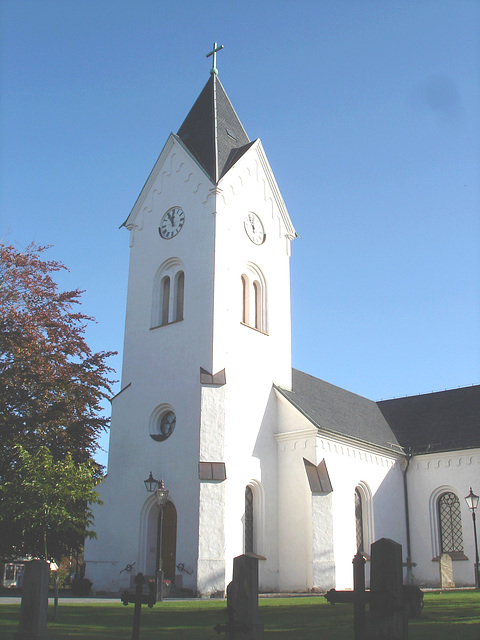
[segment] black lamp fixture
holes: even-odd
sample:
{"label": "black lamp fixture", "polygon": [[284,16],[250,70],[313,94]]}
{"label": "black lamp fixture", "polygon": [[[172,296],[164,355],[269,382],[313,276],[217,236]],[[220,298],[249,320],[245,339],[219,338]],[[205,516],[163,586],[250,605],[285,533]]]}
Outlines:
{"label": "black lamp fixture", "polygon": [[468,507],[473,513],[477,509],[479,501],[479,496],[473,493],[473,491],[471,487],[470,486],[470,491],[468,496],[465,497]]}
{"label": "black lamp fixture", "polygon": [[159,481],[154,478],[153,477],[151,470],[149,476],[145,481],[144,479],[144,482],[147,492],[152,493],[157,488],[159,483],[157,482]]}
{"label": "black lamp fixture", "polygon": [[156,502],[159,508],[159,520],[157,530],[156,572],[156,600],[163,601],[163,580],[162,557],[162,541],[163,519],[163,509],[168,500],[169,492],[165,487],[163,479],[159,481],[154,478],[151,471],[150,472],[149,477],[144,481],[145,487],[148,493],[155,493]]}
{"label": "black lamp fixture", "polygon": [[168,500],[169,491],[165,487],[163,479],[159,481],[154,478],[151,471],[150,472],[149,476],[144,482],[147,492],[151,493],[155,492],[156,501],[159,507],[163,507]]}
{"label": "black lamp fixture", "polygon": [[479,496],[474,493],[470,486],[470,492],[465,498],[468,507],[472,513],[473,526],[474,532],[475,554],[475,585],[477,589],[480,589],[480,568],[478,546],[476,526],[476,510],[478,507],[479,500]]}

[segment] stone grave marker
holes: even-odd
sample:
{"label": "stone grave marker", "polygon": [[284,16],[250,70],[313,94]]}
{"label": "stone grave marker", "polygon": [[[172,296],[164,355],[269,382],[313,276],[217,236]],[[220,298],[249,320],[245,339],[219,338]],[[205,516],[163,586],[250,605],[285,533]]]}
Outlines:
{"label": "stone grave marker", "polygon": [[440,580],[440,584],[441,588],[454,588],[455,584],[453,580],[453,568],[452,559],[450,555],[446,553],[442,553],[439,560]]}
{"label": "stone grave marker", "polygon": [[[354,591],[338,591],[332,589],[324,596],[331,604],[342,603],[354,604],[354,640],[408,640],[408,617],[421,617],[424,595],[416,585],[403,586],[402,550],[401,545],[391,540],[383,538],[373,544],[371,548],[371,583],[369,592],[365,590],[365,578],[364,571],[365,561],[361,552],[357,552],[353,561],[354,569]],[[365,611],[369,603],[369,612]]]}
{"label": "stone grave marker", "polygon": [[43,560],[32,560],[26,563],[25,569],[19,627],[19,631],[14,634],[14,640],[50,640],[50,636],[47,632],[48,602],[49,579],[50,569],[49,563]]}
{"label": "stone grave marker", "polygon": [[227,588],[227,607],[228,621],[226,625],[218,625],[214,628],[217,633],[225,632],[227,640],[263,640],[263,625],[258,618],[258,558],[252,555],[245,554],[234,558],[233,579]]}
{"label": "stone grave marker", "polygon": [[407,609],[403,584],[402,549],[400,544],[390,539],[383,538],[371,544],[371,572],[370,589],[371,595],[369,613],[367,620],[367,637],[371,640],[408,640],[408,622]]}

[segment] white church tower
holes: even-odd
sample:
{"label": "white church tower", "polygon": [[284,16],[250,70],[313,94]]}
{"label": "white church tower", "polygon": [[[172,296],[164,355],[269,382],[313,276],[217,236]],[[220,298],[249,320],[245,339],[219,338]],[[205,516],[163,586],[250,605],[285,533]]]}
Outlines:
{"label": "white church tower", "polygon": [[[278,590],[277,464],[275,438],[277,405],[272,385],[291,389],[290,244],[296,235],[260,141],[250,141],[218,77],[214,62],[210,78],[177,133],[171,134],[124,225],[130,232],[130,261],[121,390],[113,400],[108,473],[100,491],[104,506],[94,507],[96,540],[86,541],[87,576],[94,582],[94,591],[114,591],[130,585],[130,574],[122,569],[133,564],[133,570],[153,577],[160,563],[167,579],[198,594],[223,593],[231,577],[232,558],[249,550],[266,559],[259,564],[262,588]],[[170,491],[161,526],[155,495],[146,492],[144,482],[150,472]]]}

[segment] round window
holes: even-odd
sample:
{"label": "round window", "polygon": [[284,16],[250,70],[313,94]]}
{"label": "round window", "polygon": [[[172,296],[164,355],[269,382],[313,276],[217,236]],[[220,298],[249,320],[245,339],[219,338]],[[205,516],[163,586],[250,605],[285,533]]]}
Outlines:
{"label": "round window", "polygon": [[155,425],[154,432],[149,433],[153,439],[157,441],[162,441],[167,439],[173,432],[175,428],[176,422],[176,417],[174,411],[169,410],[162,413],[158,418]]}

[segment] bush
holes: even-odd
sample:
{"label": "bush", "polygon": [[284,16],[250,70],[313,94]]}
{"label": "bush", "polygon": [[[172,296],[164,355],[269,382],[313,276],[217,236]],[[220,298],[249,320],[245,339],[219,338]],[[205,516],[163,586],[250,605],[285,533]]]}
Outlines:
{"label": "bush", "polygon": [[87,578],[75,577],[71,583],[71,590],[73,595],[80,596],[89,596],[91,588],[93,583]]}

